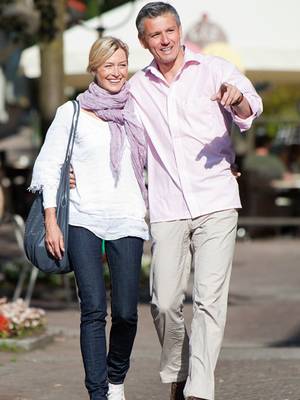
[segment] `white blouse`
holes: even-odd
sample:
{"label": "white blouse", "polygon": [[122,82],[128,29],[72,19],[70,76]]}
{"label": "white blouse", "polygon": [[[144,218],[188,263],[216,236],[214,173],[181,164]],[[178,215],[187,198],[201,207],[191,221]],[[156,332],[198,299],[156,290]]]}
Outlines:
{"label": "white blouse", "polygon": [[[120,175],[116,185],[110,166],[110,144],[111,136],[108,123],[94,117],[83,111],[80,111],[72,158],[71,162],[75,173],[76,181],[76,188],[70,190],[70,207],[69,224],[83,227],[90,230],[97,236],[106,240],[113,240],[128,236],[133,236],[148,240],[148,227],[145,221],[146,208],[132,165],[129,144],[126,137],[122,157]],[[58,108],[56,115],[48,131],[43,145],[34,166],[31,185],[29,189],[33,191],[42,190],[43,194],[44,208],[56,207],[56,194],[59,182],[60,170],[64,160],[74,107],[70,101]]]}

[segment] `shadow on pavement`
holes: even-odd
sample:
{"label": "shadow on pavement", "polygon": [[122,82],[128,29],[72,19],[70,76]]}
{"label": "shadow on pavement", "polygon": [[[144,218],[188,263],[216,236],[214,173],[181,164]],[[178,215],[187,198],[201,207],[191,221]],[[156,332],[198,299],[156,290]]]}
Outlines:
{"label": "shadow on pavement", "polygon": [[280,348],[285,347],[300,347],[300,326],[299,324],[299,328],[297,328],[291,336],[285,339],[271,343],[269,346],[270,347]]}

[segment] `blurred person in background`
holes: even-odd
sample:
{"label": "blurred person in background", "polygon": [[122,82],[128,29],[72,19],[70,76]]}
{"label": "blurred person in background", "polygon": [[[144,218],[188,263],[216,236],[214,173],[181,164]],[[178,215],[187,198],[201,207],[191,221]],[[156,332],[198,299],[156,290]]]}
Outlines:
{"label": "blurred person in background", "polygon": [[[137,329],[137,309],[141,260],[144,240],[148,238],[148,228],[144,219],[146,210],[145,204],[146,194],[143,175],[146,153],[143,131],[133,113],[131,101],[128,101],[128,48],[120,39],[108,37],[96,41],[90,50],[88,71],[94,76],[94,80],[87,89],[77,97],[80,105],[80,113],[71,162],[76,179],[76,188],[70,192],[70,204],[68,249],[78,288],[81,312],[80,337],[81,349],[85,371],[85,383],[91,400],[124,400],[124,380],[130,364],[130,357]],[[61,167],[64,161],[73,113],[72,102],[67,102],[58,108],[34,167],[30,190],[35,191],[42,190],[45,211],[46,243],[47,248],[54,257],[60,259],[64,251],[64,245],[62,235],[56,221],[55,207]],[[101,250],[104,239],[111,281],[111,306],[112,324],[107,356],[105,331],[106,317],[106,291],[103,273]]]}
{"label": "blurred person in background", "polygon": [[283,161],[276,155],[271,153],[270,151],[272,143],[272,139],[263,131],[258,131],[255,137],[255,149],[254,153],[246,156],[243,162],[243,170],[246,174],[248,173],[252,173],[254,177],[260,178],[269,181],[276,179],[286,179],[290,176]]}
{"label": "blurred person in background", "polygon": [[[286,152],[287,148],[279,149],[275,152],[276,146],[273,154],[272,149],[272,139],[267,133],[264,127],[259,127],[255,136],[255,147],[254,151],[245,157],[242,164],[242,176],[240,182],[240,188],[243,201],[243,215],[250,217],[262,217],[266,219],[270,217],[289,217],[293,215],[294,205],[294,192],[286,189],[293,184],[292,175],[289,171],[287,166],[283,160]],[[267,237],[278,233],[278,227],[266,226],[247,226],[247,234],[251,237]],[[288,232],[288,230],[282,228],[280,232]]]}

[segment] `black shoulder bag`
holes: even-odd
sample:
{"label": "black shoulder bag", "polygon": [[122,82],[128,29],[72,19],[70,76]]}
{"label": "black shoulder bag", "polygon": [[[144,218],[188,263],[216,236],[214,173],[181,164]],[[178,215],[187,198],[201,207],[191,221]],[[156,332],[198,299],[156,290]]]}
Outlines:
{"label": "black shoulder bag", "polygon": [[61,274],[70,272],[72,269],[68,256],[68,239],[69,217],[69,195],[70,191],[69,182],[69,174],[70,166],[78,120],[80,108],[79,104],[76,100],[72,101],[74,108],[74,112],[70,132],[65,158],[61,171],[60,181],[57,193],[57,203],[56,212],[57,222],[63,235],[65,251],[62,260],[55,259],[47,250],[45,246],[45,232],[44,217],[43,198],[42,193],[37,193],[31,208],[25,225],[24,244],[25,253],[29,261],[40,270],[47,273],[52,273]]}

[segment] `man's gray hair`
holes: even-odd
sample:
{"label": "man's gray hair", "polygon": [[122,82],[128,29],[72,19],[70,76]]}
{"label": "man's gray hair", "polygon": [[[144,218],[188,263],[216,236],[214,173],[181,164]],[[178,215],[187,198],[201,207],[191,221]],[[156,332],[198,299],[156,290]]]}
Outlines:
{"label": "man's gray hair", "polygon": [[172,5],[168,3],[155,1],[156,2],[151,2],[142,7],[142,9],[140,10],[136,19],[136,26],[138,31],[138,35],[141,37],[144,33],[144,20],[147,18],[155,18],[164,14],[169,13],[173,15],[175,17],[178,28],[181,24],[180,18],[176,10]]}

